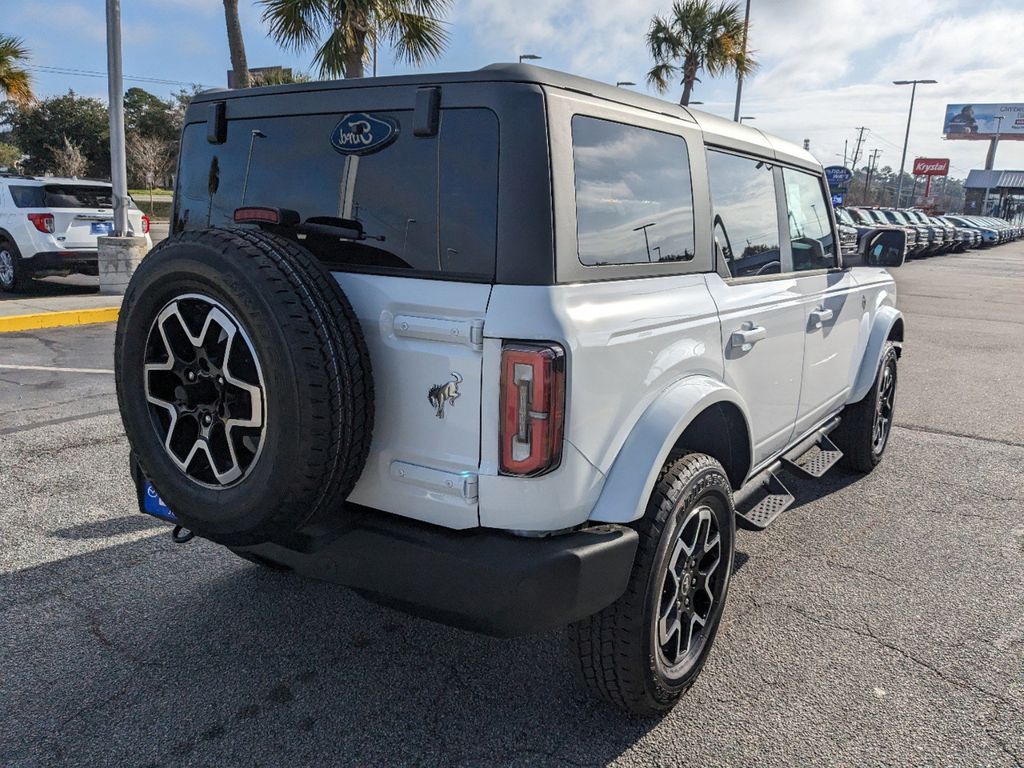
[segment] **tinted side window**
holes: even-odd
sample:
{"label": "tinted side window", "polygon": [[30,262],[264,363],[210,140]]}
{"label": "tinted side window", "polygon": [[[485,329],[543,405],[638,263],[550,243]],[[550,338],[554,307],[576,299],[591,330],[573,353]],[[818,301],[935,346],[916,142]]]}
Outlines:
{"label": "tinted side window", "polygon": [[190,125],[185,131],[178,191],[178,225],[186,229],[232,226],[234,209],[245,205],[295,209],[304,223],[312,219],[355,222],[356,229],[335,236],[287,231],[333,269],[353,267],[385,271],[408,271],[484,280],[493,280],[495,268],[497,199],[498,121],[489,109],[443,110],[438,137],[414,137],[411,111],[377,112],[373,116],[394,120],[400,129],[396,140],[373,153],[360,156],[340,154],[331,147],[331,134],[343,115],[328,114],[231,120],[225,145],[208,145],[205,124]]}
{"label": "tinted side window", "polygon": [[829,217],[830,200],[825,197],[819,177],[786,168],[783,172],[786,195],[794,271],[803,271],[836,267],[836,250]]}
{"label": "tinted side window", "polygon": [[681,137],[633,126],[577,115],[572,121],[577,217],[578,255],[584,265],[592,266],[656,262],[689,261],[694,257],[694,239],[691,180],[686,142]]}
{"label": "tinted side window", "polygon": [[714,213],[714,233],[716,244],[733,277],[743,277],[781,273],[781,254],[773,166],[762,161],[709,150],[708,155],[709,180]]}

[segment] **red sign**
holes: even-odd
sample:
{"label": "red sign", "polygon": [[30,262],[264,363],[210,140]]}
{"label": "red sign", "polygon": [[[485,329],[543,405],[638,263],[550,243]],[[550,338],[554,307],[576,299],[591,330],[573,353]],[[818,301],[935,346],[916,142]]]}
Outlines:
{"label": "red sign", "polygon": [[947,176],[949,169],[949,158],[917,158],[914,162],[912,174],[916,176]]}

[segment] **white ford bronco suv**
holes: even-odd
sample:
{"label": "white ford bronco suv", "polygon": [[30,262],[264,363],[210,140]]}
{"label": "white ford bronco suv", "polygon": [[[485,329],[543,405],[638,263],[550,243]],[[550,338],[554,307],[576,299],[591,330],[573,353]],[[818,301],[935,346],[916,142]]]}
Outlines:
{"label": "white ford bronco suv", "polygon": [[780,476],[784,469],[818,477],[837,461],[864,473],[880,461],[890,434],[903,323],[887,267],[903,264],[906,235],[892,227],[862,237],[858,253],[842,256],[823,170],[808,153],[757,130],[614,87],[530,66],[497,65],[473,72],[301,84],[198,95],[187,109],[171,236],[145,258],[128,287],[117,331],[117,389],[142,509],[175,522],[176,538],[205,537],[256,563],[342,584],[396,608],[504,637],[567,625],[575,666],[585,687],[624,709],[645,714],[668,710],[699,675],[720,622],[732,570],[736,523],[764,529],[793,501]]}
{"label": "white ford bronco suv", "polygon": [[[0,173],[0,293],[23,290],[35,276],[66,275],[71,273],[98,274],[97,238],[113,231],[112,189],[110,183],[72,178],[34,177]],[[149,240],[150,219],[132,203],[128,211],[129,230]]]}

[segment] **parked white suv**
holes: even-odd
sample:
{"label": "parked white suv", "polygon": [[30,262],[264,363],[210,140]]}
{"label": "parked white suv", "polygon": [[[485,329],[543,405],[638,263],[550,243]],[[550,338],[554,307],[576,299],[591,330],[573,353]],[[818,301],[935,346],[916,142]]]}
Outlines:
{"label": "parked white suv", "polygon": [[718,629],[733,565],[735,525],[766,528],[795,500],[783,484],[784,470],[817,477],[841,460],[851,471],[869,472],[881,459],[891,433],[903,322],[888,271],[905,259],[906,235],[894,227],[863,233],[855,253],[841,255],[823,169],[806,151],[751,128],[621,89],[533,67],[500,65],[475,72],[317,83],[200,94],[188,108],[182,140],[172,236],[145,258],[129,285],[116,335],[117,388],[142,510],[174,522],[178,541],[199,534],[255,562],[350,586],[401,609],[499,636],[569,626],[575,669],[590,690],[627,710],[649,714],[669,709],[699,674]]}
{"label": "parked white suv", "polygon": [[[111,233],[113,226],[112,191],[109,183],[77,179],[0,175],[0,293],[23,289],[34,276],[74,273],[97,274],[97,237]],[[145,236],[149,242],[149,218],[133,204],[128,209],[129,231]]]}

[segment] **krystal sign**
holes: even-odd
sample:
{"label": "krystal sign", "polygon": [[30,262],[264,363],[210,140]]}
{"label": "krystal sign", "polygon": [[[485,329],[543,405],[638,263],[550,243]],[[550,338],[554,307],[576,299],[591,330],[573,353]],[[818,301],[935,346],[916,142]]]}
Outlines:
{"label": "krystal sign", "polygon": [[947,176],[949,171],[949,158],[915,158],[912,172],[914,176]]}

